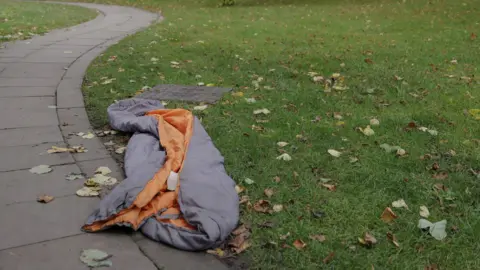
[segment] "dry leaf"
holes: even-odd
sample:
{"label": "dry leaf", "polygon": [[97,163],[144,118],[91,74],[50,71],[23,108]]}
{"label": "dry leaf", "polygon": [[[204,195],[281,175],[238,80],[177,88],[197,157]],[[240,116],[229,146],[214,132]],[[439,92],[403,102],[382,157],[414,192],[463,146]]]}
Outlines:
{"label": "dry leaf", "polygon": [[269,198],[272,197],[274,193],[274,189],[272,188],[267,188],[264,190],[264,194]]}
{"label": "dry leaf", "polygon": [[336,189],[336,185],[322,183],[322,186],[326,188],[330,191],[335,191]]}
{"label": "dry leaf", "polygon": [[48,173],[52,171],[52,168],[48,165],[39,165],[34,167],[29,170],[31,173],[38,174],[43,174]]}
{"label": "dry leaf", "polygon": [[270,202],[266,200],[259,200],[254,204],[253,208],[256,212],[267,213],[271,212],[270,207]]}
{"label": "dry leaf", "polygon": [[236,184],[235,189],[238,195],[239,194],[244,191],[245,191],[245,187],[237,185]]}
{"label": "dry leaf", "polygon": [[52,196],[46,195],[42,195],[37,198],[37,202],[44,203],[48,203],[54,200],[54,197]]}
{"label": "dry leaf", "polygon": [[388,223],[392,221],[398,217],[391,209],[392,208],[386,207],[381,216],[381,218],[383,221]]}
{"label": "dry leaf", "polygon": [[239,91],[240,92],[234,92],[230,95],[237,97],[243,97],[244,95],[244,93]]}
{"label": "dry leaf", "polygon": [[374,126],[378,126],[380,123],[378,119],[372,118],[374,119],[370,119],[370,125]]}
{"label": "dry leaf", "polygon": [[208,105],[202,105],[198,106],[195,106],[193,109],[193,110],[202,111],[206,109],[207,109]]}
{"label": "dry leaf", "polygon": [[247,232],[249,232],[249,227],[244,224],[242,224],[233,231],[232,234],[236,236],[237,235],[243,234]]}
{"label": "dry leaf", "polygon": [[276,212],[281,212],[283,209],[283,205],[279,204],[275,204],[273,207],[273,211]]}
{"label": "dry leaf", "polygon": [[246,203],[250,204],[249,200],[249,196],[245,195],[240,198],[239,199],[239,204],[243,204]]}
{"label": "dry leaf", "polygon": [[289,144],[286,142],[277,142],[277,145],[280,147],[284,147]]}
{"label": "dry leaf", "polygon": [[281,160],[288,161],[292,160],[291,156],[289,154],[285,153],[283,153],[283,154],[275,158],[278,160]]}
{"label": "dry leaf", "polygon": [[421,207],[420,205],[420,210],[419,212],[420,216],[425,217],[423,218],[428,218],[430,214],[428,208],[426,206],[422,205]]}
{"label": "dry leaf", "polygon": [[90,133],[80,136],[84,139],[91,139],[95,137],[95,135],[93,133],[89,132]]}
{"label": "dry leaf", "polygon": [[330,252],[327,256],[327,257],[324,258],[323,261],[324,264],[328,264],[332,259],[333,261],[333,259],[335,255],[335,253],[334,252]]}
{"label": "dry leaf", "polygon": [[126,148],[127,147],[120,147],[116,149],[115,152],[115,153],[119,154],[123,154],[125,152]]}
{"label": "dry leaf", "polygon": [[396,155],[401,157],[402,156],[406,155],[406,151],[405,150],[400,148],[400,150],[399,148],[396,152]]}
{"label": "dry leaf", "polygon": [[220,257],[222,257],[226,254],[225,253],[222,249],[218,248],[214,249],[216,250],[207,250],[206,253]]}
{"label": "dry leaf", "polygon": [[274,182],[278,183],[282,180],[281,179],[279,176],[275,176],[273,180],[274,180]]}
{"label": "dry leaf", "polygon": [[249,178],[245,178],[244,180],[245,184],[251,185],[255,183],[254,180],[253,180]]}
{"label": "dry leaf", "polygon": [[377,241],[375,237],[371,234],[367,232],[365,232],[363,238],[358,238],[359,243],[365,246],[371,247],[377,243]]}
{"label": "dry leaf", "polygon": [[320,242],[324,242],[326,240],[326,236],[321,234],[317,234],[319,235],[310,235],[309,237],[311,240],[315,240]]}
{"label": "dry leaf", "polygon": [[73,146],[70,148],[66,148],[62,147],[52,146],[51,148],[47,150],[47,153],[51,154],[54,153],[61,153],[65,152],[76,153],[82,153],[88,151],[82,146]]}
{"label": "dry leaf", "polygon": [[327,151],[331,156],[336,157],[340,157],[342,153],[338,151],[333,149],[330,149]]}
{"label": "dry leaf", "polygon": [[440,165],[436,162],[432,164],[432,170],[439,170],[440,169]]}
{"label": "dry leaf", "polygon": [[93,177],[88,180],[95,182],[93,183],[97,183],[99,185],[111,186],[116,184],[117,183],[117,179],[112,177],[106,176],[102,174],[95,174],[94,177]]}
{"label": "dry leaf", "polygon": [[306,247],[306,242],[305,244],[302,240],[298,239],[293,242],[293,246],[299,250],[300,250]]}
{"label": "dry leaf", "polygon": [[89,187],[82,187],[82,188],[76,191],[76,194],[81,197],[94,197],[99,196],[99,192],[93,188]]}
{"label": "dry leaf", "polygon": [[256,103],[256,99],[254,98],[245,98],[245,101],[250,104]]}
{"label": "dry leaf", "polygon": [[247,249],[251,246],[250,241],[246,240],[240,245],[242,246],[232,248],[232,251],[237,254],[239,254],[246,250]]}
{"label": "dry leaf", "polygon": [[374,130],[372,129],[371,128],[368,124],[367,127],[365,129],[359,128],[360,131],[366,136],[371,136],[375,134]]}
{"label": "dry leaf", "polygon": [[264,108],[262,109],[260,109],[254,110],[253,114],[255,115],[262,114],[266,115],[270,113],[270,111],[268,109]]}
{"label": "dry leaf", "polygon": [[448,172],[444,171],[437,173],[433,175],[432,174],[432,178],[440,180],[443,180],[448,178]]}
{"label": "dry leaf", "polygon": [[81,261],[90,268],[110,267],[112,266],[112,262],[108,259],[112,257],[112,256],[107,253],[97,249],[87,249],[82,251],[80,258]]}
{"label": "dry leaf", "polygon": [[399,247],[399,244],[395,235],[394,236],[391,232],[387,232],[387,238],[397,247]]}
{"label": "dry leaf", "polygon": [[100,167],[99,167],[95,170],[95,174],[99,174],[106,175],[111,173],[112,172],[108,167],[102,166]]}
{"label": "dry leaf", "polygon": [[290,236],[290,232],[286,232],[288,233],[284,235],[280,235],[280,238],[279,236],[280,240],[285,240]]}
{"label": "dry leaf", "polygon": [[82,179],[84,178],[83,174],[79,173],[68,173],[70,174],[66,175],[66,180],[71,181],[78,179]]}
{"label": "dry leaf", "polygon": [[399,199],[399,200],[392,202],[392,206],[396,208],[403,208],[401,207],[408,209],[408,206],[403,199]]}

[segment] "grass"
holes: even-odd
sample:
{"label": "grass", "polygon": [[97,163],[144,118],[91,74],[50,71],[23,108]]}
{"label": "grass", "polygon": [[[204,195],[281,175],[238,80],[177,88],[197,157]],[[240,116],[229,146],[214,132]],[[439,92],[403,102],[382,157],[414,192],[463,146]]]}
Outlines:
{"label": "grass", "polygon": [[9,41],[19,39],[28,39],[35,35],[41,35],[53,29],[76,25],[94,18],[97,14],[95,11],[85,8],[74,6],[70,6],[54,4],[26,2],[14,1],[0,0],[0,42],[5,41]]}
{"label": "grass", "polygon": [[[252,246],[245,253],[252,269],[421,269],[435,264],[441,269],[480,269],[479,251],[480,223],[480,181],[468,171],[480,169],[479,121],[464,110],[480,108],[479,73],[478,2],[473,0],[455,1],[440,0],[398,1],[258,1],[238,0],[238,6],[217,9],[213,4],[189,0],[175,1],[152,0],[136,1],[102,1],[163,11],[164,21],[113,46],[89,68],[84,90],[90,118],[96,126],[106,125],[106,107],[116,100],[132,96],[144,86],[159,84],[195,84],[201,82],[234,87],[236,95],[228,95],[216,105],[197,113],[222,154],[229,174],[248,189],[240,195],[248,195],[252,204],[265,197],[264,189],[273,188],[275,193],[269,200],[274,204],[283,204],[285,210],[271,215],[258,213],[251,208],[242,206],[242,221],[252,225]],[[447,239],[439,241],[417,228],[420,205],[428,206],[431,221],[447,220]],[[323,83],[315,83],[307,72],[316,72],[328,79],[335,73],[340,73],[348,90],[325,90]],[[400,198],[405,200],[410,209],[392,209],[399,217],[388,225],[379,218],[384,209]],[[366,231],[377,237],[378,243],[371,248],[362,247],[357,241]],[[357,128],[365,128],[373,117],[381,121],[373,136],[364,136]],[[408,153],[400,157],[384,151],[379,145],[385,143],[402,147]],[[438,131],[437,136],[415,129],[405,129],[410,122]],[[308,246],[299,251],[291,246],[295,239],[302,239]],[[328,177],[337,190],[332,192],[320,185]],[[400,243],[397,249],[386,237],[387,232],[394,234]],[[284,151],[293,158],[288,162],[275,159]],[[336,159],[327,153],[328,149],[337,149],[343,154]],[[268,108],[271,114],[255,116],[253,110]],[[327,237],[322,243],[308,238],[321,233]],[[322,261],[332,251],[336,255],[327,266]],[[274,223],[274,228],[261,228],[256,225],[269,221]],[[243,98],[256,97],[256,104],[248,104]],[[170,107],[178,106],[192,108],[191,104],[171,103]],[[282,149],[276,145],[280,140],[290,143]],[[323,217],[312,216],[311,211],[323,211]],[[250,186],[243,183],[246,177],[256,182]],[[434,184],[443,184],[447,191],[435,189]],[[116,78],[111,84],[100,84],[108,78]],[[179,68],[171,68],[171,61],[180,62]],[[441,167],[436,171],[431,169],[435,161]],[[434,159],[419,159],[429,153]],[[252,81],[261,81],[257,90]],[[434,177],[441,172],[447,178]],[[279,237],[288,233],[289,237],[283,240]],[[112,56],[118,57],[113,61],[106,61]],[[272,181],[278,175],[280,182]]]}

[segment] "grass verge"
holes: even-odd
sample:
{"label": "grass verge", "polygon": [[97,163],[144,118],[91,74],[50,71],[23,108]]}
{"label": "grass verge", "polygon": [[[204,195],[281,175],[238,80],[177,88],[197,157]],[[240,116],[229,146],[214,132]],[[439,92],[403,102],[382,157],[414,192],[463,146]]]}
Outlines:
{"label": "grass verge", "polygon": [[[472,0],[457,2],[441,0],[417,1],[240,1],[235,7],[215,8],[212,4],[195,1],[132,1],[119,0],[102,2],[130,5],[162,11],[165,21],[127,39],[112,47],[89,68],[84,90],[90,118],[97,127],[107,124],[105,108],[115,100],[132,96],[144,86],[159,84],[196,84],[200,82],[234,87],[235,91],[216,105],[198,113],[216,145],[225,157],[225,164],[230,176],[247,189],[240,195],[248,195],[251,205],[242,206],[242,220],[252,225],[252,246],[244,253],[252,260],[251,269],[317,269],[334,267],[338,269],[463,269],[479,269],[480,205],[480,181],[475,175],[480,168],[479,134],[480,130],[478,113],[480,93],[478,80],[480,61],[478,32],[479,4]],[[418,228],[420,205],[429,208],[429,221],[447,220],[447,237],[441,242]],[[273,214],[258,213],[253,205],[262,198],[283,206],[283,210]],[[358,242],[367,231],[379,240],[372,248]],[[391,207],[398,217],[392,222],[384,222],[380,217],[386,207]],[[394,208],[391,203],[403,198],[409,208]],[[405,152],[387,152],[385,144],[401,147]],[[267,108],[271,113],[254,115],[253,110]],[[291,161],[277,160],[285,152],[291,157]],[[321,234],[327,239],[322,242],[309,238]],[[386,235],[395,235],[399,246],[394,245]],[[295,248],[295,240],[302,240],[307,246]],[[334,149],[342,154],[335,158],[328,151]],[[193,107],[187,104],[173,103],[169,106]],[[281,141],[290,143],[282,148],[276,144]],[[256,103],[248,103],[244,98],[255,98]],[[245,178],[253,179],[254,184],[247,184]]]}
{"label": "grass verge", "polygon": [[95,11],[82,7],[53,4],[0,0],[0,42],[18,39],[28,39],[35,35],[43,34],[53,29],[76,25],[94,18],[97,14]]}

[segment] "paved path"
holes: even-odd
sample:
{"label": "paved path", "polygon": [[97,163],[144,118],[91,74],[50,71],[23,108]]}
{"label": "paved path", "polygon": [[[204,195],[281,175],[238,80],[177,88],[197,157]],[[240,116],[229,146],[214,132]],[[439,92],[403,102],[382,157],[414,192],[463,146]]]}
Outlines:
{"label": "paved path", "polygon": [[[73,194],[83,185],[83,180],[65,181],[65,175],[71,172],[82,172],[90,176],[98,166],[107,166],[113,170],[113,176],[121,179],[123,175],[98,138],[87,140],[68,134],[92,131],[85,111],[81,89],[84,73],[90,62],[104,50],[124,37],[145,27],[159,19],[159,15],[132,8],[89,4],[77,4],[99,10],[99,16],[92,21],[67,29],[53,31],[49,34],[26,41],[4,44],[6,48],[0,49],[0,269],[11,270],[35,270],[39,269],[60,270],[89,269],[80,262],[79,257],[82,249],[97,248],[113,254],[113,266],[109,269],[141,270],[160,269],[224,269],[223,265],[213,258],[202,253],[186,253],[151,241],[138,234],[128,235],[124,232],[110,232],[91,234],[82,233],[79,228],[98,202],[97,198],[80,198]],[[47,154],[46,150],[52,146],[81,145],[90,150],[86,153]],[[41,164],[51,165],[53,169],[51,173],[40,175],[31,174],[28,169]],[[37,196],[42,194],[55,195],[55,200],[47,204],[36,203]]]}

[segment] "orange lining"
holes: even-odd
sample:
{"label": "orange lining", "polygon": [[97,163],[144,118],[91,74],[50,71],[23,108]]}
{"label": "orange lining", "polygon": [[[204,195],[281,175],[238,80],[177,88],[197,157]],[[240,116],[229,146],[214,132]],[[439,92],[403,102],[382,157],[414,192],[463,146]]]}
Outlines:
{"label": "orange lining", "polygon": [[[183,109],[177,109],[169,110],[163,109],[151,111],[146,114],[156,118],[158,121],[158,131],[160,139],[160,144],[165,148],[166,154],[166,159],[164,164],[147,183],[144,188],[138,195],[130,207],[121,211],[117,214],[106,219],[97,221],[90,225],[84,225],[83,229],[87,231],[97,231],[109,226],[119,223],[129,223],[135,231],[143,220],[155,215],[162,209],[168,209],[162,214],[181,214],[180,209],[177,201],[180,184],[180,178],[175,192],[167,191],[166,181],[171,171],[178,173],[182,170],[187,150],[193,131],[193,116],[191,112]],[[179,227],[191,229],[196,229],[189,224],[181,216],[177,219],[156,219],[161,222],[173,224]]]}

